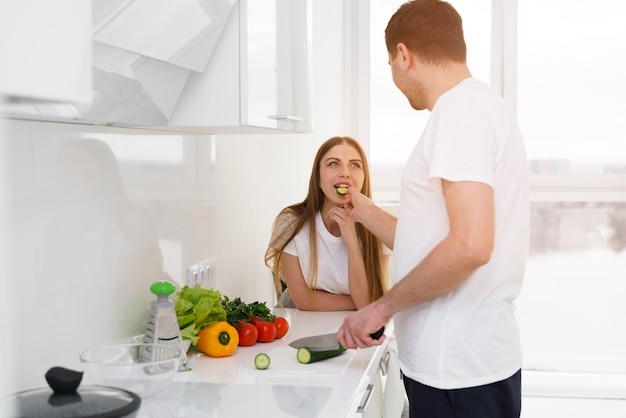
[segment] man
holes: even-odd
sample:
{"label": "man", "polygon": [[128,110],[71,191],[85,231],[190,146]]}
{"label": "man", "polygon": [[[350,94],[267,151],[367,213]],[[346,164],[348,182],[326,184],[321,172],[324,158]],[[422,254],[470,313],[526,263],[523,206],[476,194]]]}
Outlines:
{"label": "man", "polygon": [[455,417],[498,418],[519,417],[521,406],[521,350],[514,312],[514,302],[520,290],[528,253],[529,209],[526,154],[515,116],[500,97],[484,83],[472,77],[466,63],[466,51],[460,15],[447,3],[436,0],[416,0],[402,5],[389,21],[385,34],[393,81],[415,110],[431,110],[430,119],[403,171],[398,219],[383,211],[355,189],[350,188],[346,208],[353,219],[369,229],[394,251],[394,287],[380,299],[346,318],[337,335],[342,345],[349,348],[365,347],[382,343],[368,336],[393,318],[400,362],[412,417]]}

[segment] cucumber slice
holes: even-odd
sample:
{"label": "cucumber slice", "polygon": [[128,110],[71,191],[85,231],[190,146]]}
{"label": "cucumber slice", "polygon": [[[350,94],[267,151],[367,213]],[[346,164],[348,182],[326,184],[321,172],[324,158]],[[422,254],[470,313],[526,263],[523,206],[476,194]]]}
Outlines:
{"label": "cucumber slice", "polygon": [[260,353],[255,356],[254,363],[256,368],[260,370],[264,370],[268,368],[270,364],[271,363],[270,358],[266,353]]}
{"label": "cucumber slice", "polygon": [[305,347],[300,347],[297,351],[296,356],[298,361],[303,364],[307,364],[331,358],[338,356],[346,351],[344,347],[340,345],[338,349],[330,350],[322,350],[324,351],[315,350]]}
{"label": "cucumber slice", "polygon": [[336,190],[339,195],[346,195],[348,188],[346,187],[337,187]]}

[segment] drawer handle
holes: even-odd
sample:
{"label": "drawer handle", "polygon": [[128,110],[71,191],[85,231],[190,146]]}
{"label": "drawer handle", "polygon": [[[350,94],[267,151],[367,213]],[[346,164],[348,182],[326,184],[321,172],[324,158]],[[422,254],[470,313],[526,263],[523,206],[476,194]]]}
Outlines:
{"label": "drawer handle", "polygon": [[386,376],[388,372],[389,364],[390,357],[391,355],[389,351],[387,351],[380,360],[380,366],[381,374],[382,376]]}
{"label": "drawer handle", "polygon": [[356,412],[358,413],[362,413],[364,412],[366,408],[372,393],[374,386],[373,384],[368,384],[366,388],[365,394],[364,394],[358,407],[357,408]]}
{"label": "drawer handle", "polygon": [[270,119],[281,121],[294,122],[299,122],[303,121],[303,119],[299,117],[291,115],[279,114],[275,114],[266,116]]}

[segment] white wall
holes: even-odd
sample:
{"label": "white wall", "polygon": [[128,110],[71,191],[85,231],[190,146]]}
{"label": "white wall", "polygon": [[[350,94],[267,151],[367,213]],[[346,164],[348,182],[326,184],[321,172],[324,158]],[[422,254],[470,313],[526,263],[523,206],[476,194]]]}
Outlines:
{"label": "white wall", "polygon": [[[11,296],[7,290],[11,287],[8,279],[12,274],[10,260],[10,240],[8,234],[4,233],[0,233],[0,289],[2,289],[0,296],[0,327],[0,416],[5,416],[4,394],[9,392],[10,384],[9,386],[10,379],[8,371],[9,359],[12,358],[13,352],[10,342],[12,323],[10,314],[11,310]],[[0,231],[5,231],[9,229],[9,216],[8,212],[9,204],[8,198],[9,194],[8,159],[8,142],[4,127],[4,121],[0,117]]]}
{"label": "white wall", "polygon": [[[9,321],[11,308],[10,301],[10,295],[3,291],[0,295],[0,416],[6,416],[5,394],[11,391],[8,365],[11,357],[10,333],[11,322]],[[9,207],[8,197],[9,179],[7,173],[9,159],[8,152],[8,139],[5,132],[4,120],[0,117],[0,231],[6,231],[10,226],[10,220],[7,212]],[[10,240],[7,234],[0,232],[0,289],[9,289],[8,277],[12,274],[8,263],[10,259]],[[0,27],[6,27],[8,18],[5,13],[0,13]],[[6,54],[6,46],[4,42],[0,42],[0,58]],[[0,81],[0,105],[3,103],[5,91]],[[0,78],[4,77],[5,73],[4,66],[0,65]]]}

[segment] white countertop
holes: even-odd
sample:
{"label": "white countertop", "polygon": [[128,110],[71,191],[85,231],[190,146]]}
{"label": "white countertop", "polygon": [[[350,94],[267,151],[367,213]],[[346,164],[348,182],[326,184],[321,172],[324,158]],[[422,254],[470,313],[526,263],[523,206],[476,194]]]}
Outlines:
{"label": "white countertop", "polygon": [[[349,350],[337,357],[320,362],[304,365],[297,362],[295,349],[288,346],[291,341],[303,337],[333,332],[337,330],[348,312],[310,312],[291,309],[276,309],[274,314],[286,317],[290,324],[289,332],[284,338],[270,343],[258,343],[250,347],[238,347],[233,356],[222,358],[211,358],[198,352],[193,348],[188,352],[190,371],[180,372],[166,390],[150,398],[144,399],[137,418],[198,417],[216,417],[233,418],[251,416],[257,418],[302,417],[336,418],[354,415],[353,408],[363,394],[368,367],[377,367],[371,360],[380,355],[385,345],[357,350]],[[254,366],[254,357],[261,352],[267,353],[271,359],[271,366],[266,370],[257,370]]]}

